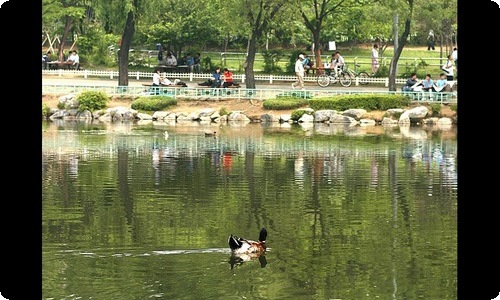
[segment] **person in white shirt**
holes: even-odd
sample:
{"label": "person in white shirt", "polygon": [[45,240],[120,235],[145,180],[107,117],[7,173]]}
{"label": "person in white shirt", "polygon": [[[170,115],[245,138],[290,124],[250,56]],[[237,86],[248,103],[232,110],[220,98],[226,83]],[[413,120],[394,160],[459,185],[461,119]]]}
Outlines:
{"label": "person in white shirt", "polygon": [[177,60],[175,56],[173,54],[169,53],[168,52],[166,59],[166,65],[169,66],[177,66]]}
{"label": "person in white shirt", "polygon": [[379,58],[378,53],[378,44],[374,44],[371,53],[372,67],[372,71],[374,75],[377,71],[379,67],[379,63],[378,58]]}
{"label": "person in white shirt", "polygon": [[155,86],[160,86],[160,83],[162,80],[160,73],[160,69],[158,68],[156,68],[154,73],[153,76],[153,81],[152,85]]}
{"label": "person in white shirt", "polygon": [[447,61],[445,63],[442,67],[442,69],[445,73],[448,81],[453,81],[454,79],[454,71],[455,67],[453,62],[453,58],[451,54],[448,57]]}
{"label": "person in white shirt", "polygon": [[334,69],[335,73],[335,76],[338,77],[340,71],[342,71],[345,63],[344,58],[341,56],[339,51],[336,51],[334,55],[335,61],[334,59],[331,67]]}
{"label": "person in white shirt", "polygon": [[457,47],[453,48],[452,57],[454,61],[455,67],[455,68],[458,72],[458,66],[457,61],[458,57],[457,48],[455,48]]}
{"label": "person in white shirt", "polygon": [[292,83],[292,88],[295,88],[297,84],[302,89],[300,90],[304,90],[304,74],[305,72],[304,67],[302,62],[305,58],[306,57],[302,54],[299,54],[298,58],[295,63],[295,73],[297,77],[297,78],[296,82]]}
{"label": "person in white shirt", "polygon": [[81,69],[80,68],[79,57],[76,50],[73,50],[67,60],[68,62],[72,62],[72,66],[77,70]]}

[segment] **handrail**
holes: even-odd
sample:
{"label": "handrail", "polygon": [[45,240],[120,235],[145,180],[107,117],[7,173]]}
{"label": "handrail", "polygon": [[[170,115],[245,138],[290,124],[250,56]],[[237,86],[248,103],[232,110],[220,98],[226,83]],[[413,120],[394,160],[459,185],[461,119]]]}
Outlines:
{"label": "handrail", "polygon": [[[278,96],[293,96],[308,99],[315,97],[325,97],[334,95],[351,94],[361,94],[365,95],[374,94],[404,94],[410,96],[414,101],[421,102],[427,102],[426,97],[430,93],[414,92],[388,91],[380,91],[372,90],[368,91],[349,89],[336,90],[330,89],[309,89],[305,91],[293,90],[284,88],[270,89],[225,88],[192,87],[156,87],[134,86],[107,86],[85,85],[54,85],[42,84],[42,94],[51,94],[58,95],[77,94],[84,91],[91,90],[98,90],[113,96],[117,95],[140,96],[160,95],[173,97],[179,100],[197,100],[201,99],[205,100],[210,99],[216,100],[225,99],[233,99],[242,100],[249,99],[262,101],[268,99],[272,99]],[[433,102],[438,103],[457,103],[457,92],[441,92],[439,93],[433,93]]]}

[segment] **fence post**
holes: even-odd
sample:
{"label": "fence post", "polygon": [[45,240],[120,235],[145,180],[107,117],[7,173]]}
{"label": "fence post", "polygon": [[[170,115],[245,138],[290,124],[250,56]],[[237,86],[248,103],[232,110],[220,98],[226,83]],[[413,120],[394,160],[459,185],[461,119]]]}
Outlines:
{"label": "fence post", "polygon": [[242,83],[245,83],[245,74],[242,74]]}
{"label": "fence post", "polygon": [[113,79],[113,71],[110,71],[110,79]]}
{"label": "fence post", "polygon": [[136,80],[140,80],[139,71],[137,71],[136,76]]}
{"label": "fence post", "polygon": [[273,82],[273,77],[272,73],[269,77],[269,83],[272,84]]}
{"label": "fence post", "polygon": [[84,70],[84,78],[88,78],[88,70]]}

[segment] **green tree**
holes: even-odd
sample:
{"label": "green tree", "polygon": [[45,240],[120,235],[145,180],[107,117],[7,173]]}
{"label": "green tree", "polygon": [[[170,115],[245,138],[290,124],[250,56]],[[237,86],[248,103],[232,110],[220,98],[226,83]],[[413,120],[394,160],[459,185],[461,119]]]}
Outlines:
{"label": "green tree", "polygon": [[147,18],[142,23],[145,25],[140,25],[139,30],[146,38],[146,43],[153,44],[160,43],[176,56],[180,57],[184,49],[198,48],[207,45],[216,45],[224,36],[224,29],[220,22],[220,17],[216,14],[207,13],[207,11],[220,11],[219,2],[205,2],[189,0],[170,0],[161,2],[155,7],[156,11],[155,15]]}
{"label": "green tree", "polygon": [[245,0],[240,2],[239,10],[240,8],[240,16],[244,18],[249,26],[249,37],[247,47],[247,56],[244,65],[246,81],[246,88],[255,88],[255,80],[253,68],[259,40],[268,28],[270,22],[280,11],[283,6],[286,2],[286,0]]}
{"label": "green tree", "polygon": [[367,4],[367,1],[359,0],[298,0],[294,3],[298,9],[306,27],[311,33],[313,38],[316,66],[322,65],[321,58],[321,43],[320,34],[326,20],[329,17],[335,18],[336,16],[347,12],[350,8],[359,7],[364,4]]}
{"label": "green tree", "polygon": [[85,18],[88,6],[81,0],[42,0],[42,29],[53,34],[60,34],[61,36],[57,55],[59,60],[62,61],[64,53],[63,52],[67,38],[73,29],[75,29],[75,25]]}
{"label": "green tree", "polygon": [[389,71],[389,85],[388,87],[389,91],[396,91],[396,81],[398,60],[401,55],[402,51],[405,46],[410,35],[412,18],[413,16],[414,4],[414,0],[403,0],[401,1],[396,1],[397,7],[399,7],[398,3],[400,3],[402,7],[401,11],[394,10],[395,18],[399,21],[398,15],[400,14],[404,16],[404,29],[402,35],[398,36],[397,32],[399,24],[395,21],[394,27],[396,32],[395,37],[397,40],[397,44],[395,47],[394,54],[390,62]]}

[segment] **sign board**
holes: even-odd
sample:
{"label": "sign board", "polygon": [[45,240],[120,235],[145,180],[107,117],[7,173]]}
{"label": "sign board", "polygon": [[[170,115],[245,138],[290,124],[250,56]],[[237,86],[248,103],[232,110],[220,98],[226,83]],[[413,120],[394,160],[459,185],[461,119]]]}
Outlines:
{"label": "sign board", "polygon": [[336,50],[336,46],[335,41],[329,41],[329,51],[333,51]]}

